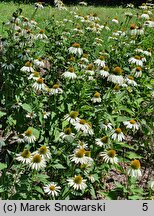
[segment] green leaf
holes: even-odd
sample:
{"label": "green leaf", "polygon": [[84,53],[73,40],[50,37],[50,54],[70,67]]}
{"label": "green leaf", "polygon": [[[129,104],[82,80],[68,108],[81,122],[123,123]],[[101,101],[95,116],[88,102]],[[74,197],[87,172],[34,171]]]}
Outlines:
{"label": "green leaf", "polygon": [[6,116],[6,113],[1,111],[0,112],[0,118],[4,116],[5,114]]}
{"label": "green leaf", "polygon": [[1,185],[0,188],[0,193],[4,192],[5,190]]}
{"label": "green leaf", "polygon": [[62,129],[64,129],[68,124],[69,126],[69,122],[67,121],[63,121],[62,124]]}
{"label": "green leaf", "polygon": [[42,189],[38,186],[35,186],[34,189],[36,191],[43,195],[44,195],[44,193]]}
{"label": "green leaf", "polygon": [[7,167],[7,165],[3,163],[0,163],[0,170],[6,169]]}
{"label": "green leaf", "polygon": [[96,194],[94,189],[93,186],[91,186],[90,191],[90,193],[92,197],[92,199],[95,199],[96,198]]}
{"label": "green leaf", "polygon": [[2,139],[0,142],[0,149],[4,146],[6,145],[4,141]]}
{"label": "green leaf", "polygon": [[32,109],[30,105],[25,103],[21,105],[24,110],[28,112],[32,112]]}
{"label": "green leaf", "polygon": [[52,167],[56,169],[66,169],[62,164],[58,163],[57,164],[53,164]]}
{"label": "green leaf", "polygon": [[116,121],[119,122],[123,122],[129,120],[131,118],[124,116],[118,116]]}
{"label": "green leaf", "polygon": [[36,174],[35,177],[35,181],[38,181],[43,183],[48,181],[46,180],[50,177],[48,175],[42,174]]}
{"label": "green leaf", "polygon": [[128,152],[126,153],[126,157],[128,157],[130,159],[138,159],[143,158],[143,157],[133,152]]}

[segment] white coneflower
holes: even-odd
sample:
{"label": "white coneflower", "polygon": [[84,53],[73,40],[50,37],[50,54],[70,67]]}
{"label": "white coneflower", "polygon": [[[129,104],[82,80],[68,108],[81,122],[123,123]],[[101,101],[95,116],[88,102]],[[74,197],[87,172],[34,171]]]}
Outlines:
{"label": "white coneflower", "polygon": [[80,48],[80,44],[78,43],[73,43],[72,45],[68,50],[70,54],[74,54],[80,56],[83,54],[83,50]]}
{"label": "white coneflower", "polygon": [[28,118],[32,118],[31,119],[36,117],[37,116],[34,112],[30,112],[26,114],[27,119]]}
{"label": "white coneflower", "polygon": [[51,183],[45,186],[44,187],[45,194],[46,192],[47,194],[52,196],[53,197],[58,196],[58,194],[60,191],[61,187],[59,186],[57,186],[57,184],[53,182],[51,182]]}
{"label": "white coneflower", "polygon": [[125,140],[125,137],[121,129],[122,128],[116,128],[114,132],[111,137],[114,141],[115,140],[117,139],[120,143],[124,138]]}
{"label": "white coneflower", "polygon": [[137,86],[137,84],[134,80],[134,77],[130,76],[127,76],[126,79],[126,83],[129,85]]}
{"label": "white coneflower", "polygon": [[50,90],[49,89],[49,93],[54,95],[55,94],[59,94],[63,93],[63,91],[60,87],[59,84],[54,84]]}
{"label": "white coneflower", "polygon": [[109,76],[109,71],[108,73],[109,69],[108,66],[104,66],[106,67],[100,68],[100,71],[99,69],[98,73],[101,77],[105,78]]}
{"label": "white coneflower", "polygon": [[36,35],[36,39],[41,39],[39,40],[47,39],[48,38],[44,32],[46,32],[44,30],[40,30],[39,34]]}
{"label": "white coneflower", "polygon": [[35,6],[35,8],[39,9],[43,9],[44,7],[41,2],[38,2],[34,4]]}
{"label": "white coneflower", "polygon": [[16,155],[16,157],[17,155],[16,160],[23,162],[21,163],[26,163],[26,164],[30,163],[31,159],[32,155],[31,157],[31,152],[29,150],[25,149],[24,149],[22,153],[21,151],[21,153]]}
{"label": "white coneflower", "polygon": [[148,5],[147,7],[146,3],[142,3],[141,7],[140,5],[139,8],[143,10],[147,10],[148,9]]}
{"label": "white coneflower", "polygon": [[24,72],[34,72],[34,70],[32,66],[32,63],[29,61],[28,60],[25,64],[25,66],[23,66],[20,70]]}
{"label": "white coneflower", "polygon": [[137,77],[137,78],[142,76],[142,68],[140,67],[135,67],[137,68],[133,68],[131,71],[131,73],[135,76],[133,77]]}
{"label": "white coneflower", "polygon": [[95,60],[94,63],[99,66],[101,67],[105,67],[105,57],[104,56],[100,56],[99,59]]}
{"label": "white coneflower", "polygon": [[100,126],[101,129],[105,129],[107,132],[108,128],[110,130],[112,130],[112,124],[110,123],[103,123],[105,124],[101,123]]}
{"label": "white coneflower", "polygon": [[81,119],[74,124],[75,128],[77,131],[81,131],[85,134],[89,134],[92,135],[93,133],[91,128],[87,121],[83,119]]}
{"label": "white coneflower", "polygon": [[137,33],[137,29],[135,24],[131,24],[129,33],[132,35],[136,35]]}
{"label": "white coneflower", "polygon": [[76,176],[78,175],[75,175],[74,177],[67,180],[68,181],[68,185],[72,187],[76,190],[83,190],[87,187],[86,183],[86,179],[85,181],[81,175]]}
{"label": "white coneflower", "polygon": [[116,17],[112,19],[112,22],[118,24],[119,24],[118,18]]}
{"label": "white coneflower", "polygon": [[88,148],[88,143],[81,141],[79,141],[77,147],[77,148],[86,149]]}
{"label": "white coneflower", "polygon": [[148,183],[148,185],[151,189],[152,190],[154,191],[154,177],[152,178],[151,179]]}
{"label": "white coneflower", "polygon": [[96,145],[100,146],[101,148],[102,146],[106,148],[107,147],[109,147],[109,137],[107,136],[102,136],[104,137],[95,139],[95,141]]}
{"label": "white coneflower", "polygon": [[70,159],[71,161],[76,163],[77,164],[86,164],[91,162],[94,160],[89,156],[87,156],[87,151],[85,149],[81,148],[77,149],[75,149],[74,152],[74,154],[70,155]]}
{"label": "white coneflower", "polygon": [[122,85],[124,83],[124,79],[122,75],[123,71],[120,67],[116,66],[118,67],[115,67],[113,70],[113,74],[110,74],[107,79],[107,81],[112,82],[112,83]]}
{"label": "white coneflower", "polygon": [[50,116],[51,112],[42,111],[44,112],[41,114],[43,114],[43,118],[46,119]]}
{"label": "white coneflower", "polygon": [[68,128],[66,128],[63,130],[65,131],[60,133],[59,137],[63,139],[67,139],[72,138],[70,139],[74,138],[75,134],[71,132],[73,131],[72,130],[69,126]]}
{"label": "white coneflower", "polygon": [[91,99],[92,102],[95,103],[100,103],[101,101],[101,96],[100,98],[101,94],[98,92],[97,91]]}
{"label": "white coneflower", "polygon": [[23,133],[23,135],[25,142],[32,143],[36,141],[36,137],[33,135],[33,131],[29,129]]}
{"label": "white coneflower", "polygon": [[149,27],[150,28],[154,28],[154,21],[149,20],[147,21],[142,25]]}
{"label": "white coneflower", "polygon": [[44,84],[44,82],[43,78],[39,77],[41,78],[39,78],[35,81],[33,85],[32,85],[35,90],[45,90],[46,88],[46,84]]}
{"label": "white coneflower", "polygon": [[71,66],[68,70],[68,71],[65,72],[61,75],[64,77],[69,79],[73,79],[72,80],[77,78],[77,76],[74,72],[74,68],[72,67]]}
{"label": "white coneflower", "polygon": [[79,113],[76,111],[71,111],[70,113],[64,116],[64,120],[66,120],[72,124],[74,125],[74,124],[80,120],[78,117]]}
{"label": "white coneflower", "polygon": [[129,128],[135,130],[139,130],[140,124],[133,119],[129,120],[131,121],[126,121],[122,123],[127,127],[125,128]]}
{"label": "white coneflower", "polygon": [[143,50],[143,54],[147,55],[145,56],[150,56],[151,58],[152,53],[150,48],[148,49],[144,51]]}
{"label": "white coneflower", "polygon": [[13,64],[3,63],[2,65],[2,69],[3,68],[7,70],[13,70],[15,68]]}
{"label": "white coneflower", "polygon": [[140,18],[144,19],[149,20],[150,17],[148,13],[144,13],[142,14],[141,14]]}
{"label": "white coneflower", "polygon": [[40,58],[34,60],[34,65],[35,65],[39,67],[44,67],[45,66],[44,61]]}
{"label": "white coneflower", "polygon": [[116,156],[116,151],[111,149],[112,150],[107,150],[104,152],[100,153],[100,155],[106,163],[117,164],[118,162],[118,158]]}
{"label": "white coneflower", "polygon": [[127,174],[133,177],[138,178],[142,176],[142,174],[140,168],[141,168],[140,161],[138,160],[133,160],[130,165],[130,166],[127,171]]}
{"label": "white coneflower", "polygon": [[32,169],[38,170],[42,169],[46,167],[46,162],[44,158],[45,157],[43,157],[39,154],[35,153],[37,154],[34,154],[31,160],[30,164],[29,164]]}
{"label": "white coneflower", "polygon": [[83,55],[81,59],[80,60],[86,63],[89,63],[88,56],[88,54],[84,53],[83,54]]}
{"label": "white coneflower", "polygon": [[138,56],[136,54],[136,56],[129,58],[128,62],[129,60],[129,63],[134,64],[136,64],[138,66],[143,67],[143,63],[147,61],[146,60],[144,57]]}
{"label": "white coneflower", "polygon": [[94,69],[94,65],[92,64],[88,64],[86,68],[85,69],[85,73],[88,75],[93,76],[95,74]]}
{"label": "white coneflower", "polygon": [[138,26],[137,29],[137,34],[139,35],[143,35],[144,33],[144,28],[142,26]]}
{"label": "white coneflower", "polygon": [[41,77],[40,76],[39,72],[35,71],[31,74],[30,75],[28,78],[28,79],[32,79],[37,80]]}
{"label": "white coneflower", "polygon": [[43,145],[43,146],[40,147],[36,153],[40,154],[40,155],[46,159],[46,158],[50,159],[51,157],[51,153],[48,146]]}

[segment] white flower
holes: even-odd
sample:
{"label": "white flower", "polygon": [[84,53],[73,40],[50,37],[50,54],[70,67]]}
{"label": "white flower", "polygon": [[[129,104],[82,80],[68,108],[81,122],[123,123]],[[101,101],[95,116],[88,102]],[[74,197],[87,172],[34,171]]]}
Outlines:
{"label": "white flower", "polygon": [[30,75],[28,78],[28,79],[32,79],[37,80],[41,77],[40,76],[39,72],[35,71],[31,74]]}
{"label": "white flower", "polygon": [[99,66],[104,67],[105,67],[105,57],[104,56],[100,56],[99,59],[95,60],[94,63]]}
{"label": "white flower", "polygon": [[73,138],[74,139],[75,134],[73,133],[72,132],[71,128],[67,128],[63,130],[65,131],[63,132],[61,132],[59,136],[60,138],[64,139],[68,140],[67,139],[71,138],[72,139]]}
{"label": "white flower", "polygon": [[108,136],[102,136],[104,137],[95,139],[96,146],[97,145],[101,147],[102,147],[102,146],[106,148],[107,147],[109,147],[109,140]]}
{"label": "white flower", "polygon": [[54,95],[55,94],[59,94],[63,93],[63,91],[58,84],[54,84],[50,90],[49,88],[49,93]]}
{"label": "white flower", "polygon": [[35,3],[35,8],[41,9],[45,8],[44,7],[41,2],[37,2],[39,3]]}
{"label": "white flower", "polygon": [[115,18],[111,20],[113,21],[111,22],[118,24],[119,24],[119,22],[117,18]]}
{"label": "white flower", "polygon": [[22,134],[24,138],[24,141],[30,143],[32,143],[36,141],[36,137],[33,135],[33,131],[29,129],[28,130],[23,133],[25,134]]}
{"label": "white flower", "polygon": [[69,185],[70,186],[74,188],[76,190],[80,190],[78,189],[83,190],[87,187],[86,183],[86,180],[82,179],[84,178],[79,175],[77,177],[76,175],[72,178],[67,180]]}
{"label": "white flower", "polygon": [[74,124],[75,128],[77,131],[81,131],[85,134],[88,134],[93,135],[93,131],[90,125],[86,120],[82,119],[81,119]]}
{"label": "white flower", "polygon": [[147,20],[149,20],[150,16],[146,13],[144,13],[139,17]]}
{"label": "white flower", "polygon": [[122,75],[116,75],[112,74],[108,76],[107,81],[112,82],[112,83],[122,85],[124,83],[124,79]]}
{"label": "white flower", "polygon": [[30,112],[26,114],[27,119],[28,118],[32,118],[31,119],[36,117],[37,116],[34,112]]}
{"label": "white flower", "polygon": [[76,111],[71,111],[70,113],[64,116],[64,120],[66,120],[72,124],[74,125],[74,124],[80,120],[78,117],[79,113]]}
{"label": "white flower", "polygon": [[44,119],[47,119],[50,115],[52,113],[44,111],[43,114]]}
{"label": "white flower", "polygon": [[100,128],[103,129],[108,130],[108,129],[112,130],[112,124],[111,123],[107,123],[105,124],[100,124]]}
{"label": "white flower", "polygon": [[101,77],[105,78],[109,76],[109,71],[108,73],[109,69],[106,65],[105,67],[101,68],[98,72],[98,73]]}
{"label": "white flower", "polygon": [[41,40],[49,38],[45,35],[44,30],[40,30],[39,34],[36,35],[36,39],[40,39]]}
{"label": "white flower", "polygon": [[81,56],[83,54],[83,50],[80,48],[80,44],[79,43],[76,43],[72,44],[72,45],[68,50],[70,54],[74,54],[78,56]]}
{"label": "white flower", "polygon": [[107,151],[100,153],[100,155],[106,163],[117,164],[118,162],[118,158],[116,156],[116,151],[114,150],[107,150],[109,151],[105,150]]}
{"label": "white flower", "polygon": [[35,153],[37,154],[34,154],[31,160],[30,164],[29,164],[32,169],[38,170],[42,169],[46,167],[46,162],[44,158],[45,157],[43,157],[39,154]]}
{"label": "white flower", "polygon": [[50,159],[51,157],[51,153],[48,146],[47,146],[44,145],[40,147],[37,152],[39,154],[46,159],[46,158]]}
{"label": "white flower", "polygon": [[26,62],[25,66],[23,66],[20,70],[24,72],[34,72],[34,69],[32,67],[32,63],[28,61],[29,62]]}
{"label": "white flower", "polygon": [[53,182],[51,182],[51,183],[45,186],[44,187],[45,194],[46,192],[49,196],[50,195],[54,197],[59,195],[58,194],[61,188],[60,186],[57,186],[57,184]]}
{"label": "white flower", "polygon": [[140,67],[135,67],[137,68],[133,68],[131,72],[134,76],[134,77],[138,77],[137,78],[142,76],[142,68]]}
{"label": "white flower", "polygon": [[130,166],[127,171],[127,174],[133,177],[138,178],[142,176],[142,174],[140,168],[141,167],[140,162],[139,160],[133,160],[130,165]]}
{"label": "white flower", "polygon": [[75,149],[74,152],[74,154],[70,155],[70,159],[71,161],[76,163],[77,164],[87,164],[93,161],[94,160],[90,157],[87,157],[86,154],[87,151],[85,149],[81,148],[77,149]]}
{"label": "white flower", "polygon": [[3,68],[7,70],[11,70],[15,68],[13,64],[9,64],[4,63],[2,64],[2,68]]}
{"label": "white flower", "polygon": [[115,130],[111,138],[114,140],[116,140],[117,139],[120,143],[124,138],[125,140],[125,137],[121,129],[119,128],[115,129]]}
{"label": "white flower", "polygon": [[63,73],[62,76],[66,77],[64,78],[72,79],[72,80],[77,78],[77,76],[74,72],[74,68],[72,67],[70,67],[69,70]]}
{"label": "white flower", "polygon": [[26,164],[30,163],[31,159],[31,154],[29,150],[25,149],[24,148],[23,153],[22,151],[19,155],[18,153],[17,156],[16,160],[23,162],[21,163],[26,163]]}
{"label": "white flower", "polygon": [[146,62],[146,59],[143,57],[139,56],[136,56],[129,58],[129,61],[128,59],[129,63],[136,64],[137,66],[141,66],[142,67],[143,66],[143,62]]}
{"label": "white flower", "polygon": [[45,66],[44,61],[40,58],[34,60],[34,64],[39,67],[44,67]]}
{"label": "white flower", "polygon": [[46,85],[44,84],[43,77],[42,79],[41,77],[37,79],[33,85],[32,85],[35,90],[45,90],[46,89]]}
{"label": "white flower", "polygon": [[138,124],[133,118],[132,120],[123,122],[123,123],[126,127],[127,128],[133,129],[134,130],[138,130],[140,126],[139,122]]}
{"label": "white flower", "polygon": [[154,192],[154,176],[148,183],[148,184],[152,191],[153,190]]}
{"label": "white flower", "polygon": [[134,80],[134,77],[130,76],[127,76],[126,79],[127,84],[130,85],[137,86],[137,84]]}
{"label": "white flower", "polygon": [[91,99],[92,102],[95,103],[100,103],[101,102],[101,98],[100,95],[102,95],[98,92],[97,91]]}

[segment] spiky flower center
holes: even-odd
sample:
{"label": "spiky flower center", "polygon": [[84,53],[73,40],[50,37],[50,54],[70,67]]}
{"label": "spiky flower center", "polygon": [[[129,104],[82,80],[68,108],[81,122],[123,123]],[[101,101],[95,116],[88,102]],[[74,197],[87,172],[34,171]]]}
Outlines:
{"label": "spiky flower center", "polygon": [[93,68],[93,64],[89,64],[87,67],[87,70],[93,70],[94,66]]}
{"label": "spiky flower center", "polygon": [[35,77],[39,77],[39,72],[35,71],[34,73],[33,71],[33,76]]}
{"label": "spiky flower center", "polygon": [[113,72],[116,74],[121,75],[122,73],[122,69],[121,68],[117,66],[117,67],[114,68]]}
{"label": "spiky flower center", "polygon": [[104,59],[105,61],[105,57],[104,56],[100,56],[99,59],[103,61]]}
{"label": "spiky flower center", "polygon": [[82,182],[82,178],[79,174],[79,176],[77,176],[74,178],[74,182],[77,184],[81,184]]}
{"label": "spiky flower center", "polygon": [[30,137],[32,134],[32,130],[27,130],[25,133],[25,135]]}
{"label": "spiky flower center", "polygon": [[136,29],[136,25],[135,24],[131,24],[130,28],[131,30]]}
{"label": "spiky flower center", "polygon": [[74,72],[74,68],[72,67],[70,67],[69,70],[69,72],[73,73]]}
{"label": "spiky flower center", "polygon": [[80,114],[76,111],[71,111],[70,113],[70,117],[74,119]]}
{"label": "spiky flower center", "polygon": [[25,64],[26,67],[32,67],[32,63],[29,61],[28,60]]}
{"label": "spiky flower center", "polygon": [[143,69],[140,67],[136,67],[136,71],[139,72]]}
{"label": "spiky flower center", "polygon": [[134,80],[134,77],[130,76],[128,76],[128,79],[133,80]]}
{"label": "spiky flower center", "polygon": [[85,123],[86,125],[86,120],[82,119],[80,119],[79,123],[84,125]]}
{"label": "spiky flower center", "polygon": [[39,78],[37,81],[38,84],[43,84],[44,83],[43,78]]}
{"label": "spiky flower center", "polygon": [[52,88],[57,89],[59,88],[59,85],[58,84],[54,84]]}
{"label": "spiky flower center", "polygon": [[114,150],[109,150],[107,153],[107,154],[110,158],[114,158],[116,154],[116,151]]}
{"label": "spiky flower center", "polygon": [[140,56],[136,55],[134,58],[137,60],[141,60],[143,58]]}
{"label": "spiky flower center", "polygon": [[52,185],[48,188],[52,191],[56,191],[54,190],[56,189],[54,185]]}
{"label": "spiky flower center", "polygon": [[34,163],[40,163],[42,161],[42,157],[38,154],[37,154],[33,156],[32,161]]}
{"label": "spiky flower center", "polygon": [[80,158],[84,157],[85,153],[85,149],[79,149],[75,154],[76,157]]}
{"label": "spiky flower center", "polygon": [[107,136],[103,136],[101,139],[102,142],[104,143],[108,143],[108,137]]}
{"label": "spiky flower center", "polygon": [[106,66],[102,68],[104,71],[109,71],[109,70],[108,66]]}
{"label": "spiky flower center", "polygon": [[130,121],[131,124],[135,124],[137,122],[133,119],[131,120]]}
{"label": "spiky flower center", "polygon": [[21,153],[21,156],[24,158],[30,158],[30,151],[26,149]]}
{"label": "spiky flower center", "polygon": [[39,149],[39,153],[45,155],[48,151],[47,147],[45,146],[41,146]]}
{"label": "spiky flower center", "polygon": [[119,134],[123,131],[119,128],[118,128],[114,130],[116,131],[115,132],[118,134]]}
{"label": "spiky flower center", "polygon": [[97,91],[94,95],[95,98],[99,98],[101,94],[98,92]]}
{"label": "spiky flower center", "polygon": [[42,34],[44,34],[45,31],[41,29],[39,33]]}
{"label": "spiky flower center", "polygon": [[141,165],[140,166],[140,161],[138,160],[134,160],[131,162],[131,166],[132,168],[138,170],[136,169],[140,169]]}
{"label": "spiky flower center", "polygon": [[80,44],[78,43],[73,43],[72,46],[76,48],[80,48]]}
{"label": "spiky flower center", "polygon": [[70,135],[72,132],[71,128],[66,128],[64,131],[65,134]]}
{"label": "spiky flower center", "polygon": [[88,54],[84,53],[83,56],[83,58],[88,58]]}
{"label": "spiky flower center", "polygon": [[114,87],[115,92],[116,91],[119,91],[120,89],[120,87],[117,83]]}

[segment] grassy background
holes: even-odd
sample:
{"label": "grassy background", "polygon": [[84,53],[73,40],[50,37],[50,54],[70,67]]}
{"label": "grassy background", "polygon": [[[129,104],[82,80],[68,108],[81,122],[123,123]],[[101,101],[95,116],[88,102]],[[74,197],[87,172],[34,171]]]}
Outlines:
{"label": "grassy background", "polygon": [[[121,21],[123,18],[123,14],[126,12],[131,12],[133,11],[131,9],[118,7],[117,8],[97,7],[87,6],[89,7],[79,6],[78,5],[78,10],[76,10],[76,7],[68,7],[68,10],[71,11],[75,10],[78,14],[79,13],[87,15],[89,13],[96,13],[100,19],[104,22],[107,20],[109,20],[115,17],[118,17]],[[20,7],[23,10],[22,15],[27,17],[30,18],[35,10],[34,5],[30,5],[7,3],[0,3],[0,25],[2,25],[2,23],[8,21],[10,18],[12,14],[16,9]],[[54,15],[56,19],[57,20],[61,20],[65,18],[69,19],[69,16],[68,11],[60,11],[52,7],[50,7],[48,6],[41,10],[40,10],[37,12],[35,17],[36,21],[43,25],[44,20],[49,19]],[[135,9],[132,13],[137,12],[137,9]]]}

